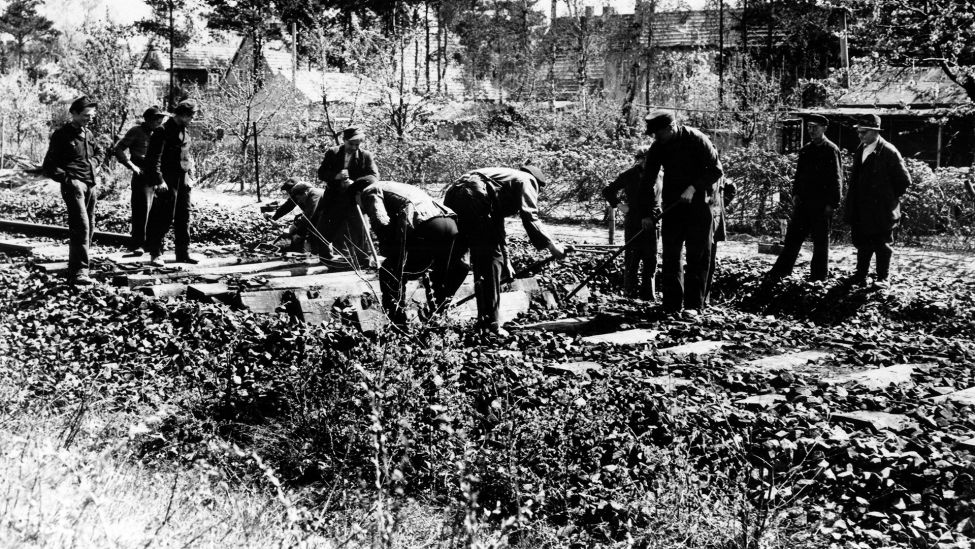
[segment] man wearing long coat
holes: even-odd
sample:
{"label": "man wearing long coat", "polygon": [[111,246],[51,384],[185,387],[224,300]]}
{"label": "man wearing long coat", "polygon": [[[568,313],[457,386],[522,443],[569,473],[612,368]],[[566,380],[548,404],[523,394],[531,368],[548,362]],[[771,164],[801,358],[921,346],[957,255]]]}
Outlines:
{"label": "man wearing long coat", "polygon": [[881,127],[879,115],[869,115],[857,128],[861,143],[854,154],[854,158],[845,205],[846,219],[850,224],[853,243],[857,250],[857,262],[854,282],[865,283],[872,255],[876,254],[876,278],[878,283],[885,284],[888,278],[893,251],[891,247],[894,237],[894,229],[898,226],[900,218],[900,200],[912,182],[903,158],[894,146],[879,136]]}

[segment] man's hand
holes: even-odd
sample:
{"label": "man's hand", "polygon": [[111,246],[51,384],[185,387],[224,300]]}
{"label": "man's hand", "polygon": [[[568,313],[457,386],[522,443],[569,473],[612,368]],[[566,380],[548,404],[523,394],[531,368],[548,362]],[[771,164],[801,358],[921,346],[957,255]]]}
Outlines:
{"label": "man's hand", "polygon": [[132,164],[130,166],[131,171],[136,175],[139,176],[143,175],[143,170],[136,165]]}
{"label": "man's hand", "polygon": [[680,197],[680,203],[690,203],[694,196],[695,192],[695,188],[691,185],[686,188]]}
{"label": "man's hand", "polygon": [[163,194],[169,191],[168,185],[164,182],[159,184],[154,187],[156,194]]}
{"label": "man's hand", "polygon": [[548,249],[554,259],[559,260],[563,259],[566,255],[565,251],[557,242],[551,241],[548,246]]}

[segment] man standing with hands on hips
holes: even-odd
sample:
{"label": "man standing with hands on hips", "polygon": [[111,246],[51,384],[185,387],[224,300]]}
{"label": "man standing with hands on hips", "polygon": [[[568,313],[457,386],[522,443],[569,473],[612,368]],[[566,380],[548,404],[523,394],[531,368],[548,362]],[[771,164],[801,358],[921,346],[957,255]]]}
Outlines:
{"label": "man standing with hands on hips", "polygon": [[89,274],[89,250],[94,229],[96,196],[94,188],[97,181],[97,170],[99,151],[88,125],[95,119],[97,103],[86,96],[82,96],[73,101],[68,109],[72,120],[51,134],[49,146],[42,165],[43,174],[60,184],[61,195],[66,204],[68,216],[69,240],[68,280],[74,285],[90,285],[94,283]]}
{"label": "man standing with hands on hips", "polygon": [[[646,134],[654,136],[654,141],[647,152],[644,171],[644,186],[653,187],[661,168],[663,167],[662,206],[665,211],[674,206],[662,219],[663,306],[666,312],[676,314],[683,308],[685,318],[697,318],[704,305],[716,221],[720,213],[720,202],[714,199],[723,173],[716,149],[706,135],[696,129],[678,124],[670,111],[658,110],[646,116]],[[681,252],[686,246],[686,269],[681,269]]]}
{"label": "man standing with hands on hips", "polygon": [[190,237],[191,177],[194,173],[194,163],[189,149],[191,141],[188,127],[199,111],[193,101],[182,101],[176,105],[171,118],[152,134],[146,156],[145,171],[150,184],[154,186],[156,194],[149,216],[146,239],[146,248],[151,256],[150,265],[164,266],[162,258],[164,238],[172,224],[174,233],[176,262],[194,264],[199,262],[189,256]]}

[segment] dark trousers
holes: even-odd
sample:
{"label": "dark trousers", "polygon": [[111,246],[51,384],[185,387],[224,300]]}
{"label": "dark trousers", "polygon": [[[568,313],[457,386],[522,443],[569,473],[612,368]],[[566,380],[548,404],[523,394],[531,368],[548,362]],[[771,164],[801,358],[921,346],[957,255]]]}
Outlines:
{"label": "dark trousers", "polygon": [[628,215],[624,224],[624,239],[629,244],[624,253],[624,293],[629,297],[637,297],[647,300],[654,300],[654,278],[657,267],[657,233],[656,224],[641,232],[643,219],[635,216],[632,220]]}
{"label": "dark trousers", "polygon": [[133,174],[131,182],[131,240],[129,245],[130,249],[140,248],[146,245],[146,233],[150,210],[155,196],[154,186],[146,184],[147,177]]}
{"label": "dark trousers", "polygon": [[494,206],[485,186],[477,185],[475,181],[460,181],[449,188],[445,196],[444,204],[458,214],[457,220],[459,231],[458,250],[461,255],[470,250],[471,266],[474,274],[475,296],[478,313],[477,325],[491,329],[499,328],[499,315],[501,288],[501,281],[506,265],[504,217],[492,213]]}
{"label": "dark trousers", "polygon": [[[679,312],[682,306],[688,309],[703,309],[715,227],[714,218],[708,204],[695,202],[690,204],[681,204],[662,220],[663,306],[667,312]],[[681,269],[681,251],[686,248],[686,269]]]}
{"label": "dark trousers", "polygon": [[706,308],[710,303],[710,297],[712,284],[716,266],[716,261],[718,246],[718,241],[716,240],[712,242],[710,255],[708,275],[706,280],[703,304]]}
{"label": "dark trousers", "polygon": [[893,230],[878,233],[862,234],[854,230],[852,236],[853,243],[857,250],[856,278],[863,278],[867,276],[872,255],[876,254],[876,272],[878,280],[885,280],[889,275],[891,261],[893,250],[890,244],[893,242]]}
{"label": "dark trousers", "polygon": [[69,275],[86,274],[89,268],[89,251],[95,223],[95,206],[97,201],[94,188],[82,182],[69,180],[60,185],[61,194],[65,202],[68,215],[69,237],[69,252],[68,269]]}
{"label": "dark trousers", "polygon": [[788,276],[792,271],[803,243],[807,237],[811,235],[813,246],[813,255],[810,267],[810,280],[825,280],[828,275],[828,258],[830,237],[831,217],[825,212],[823,207],[817,208],[809,208],[797,207],[794,212],[785,237],[784,247],[772,269],[773,273],[780,276]]}
{"label": "dark trousers", "polygon": [[145,245],[148,252],[154,256],[161,255],[164,250],[164,239],[171,225],[174,233],[175,251],[178,258],[188,255],[190,240],[190,227],[191,189],[184,177],[175,185],[171,185],[168,191],[155,197],[149,215]]}
{"label": "dark trousers", "polygon": [[421,276],[429,270],[434,300],[433,306],[439,311],[463,283],[469,269],[463,261],[463,254],[457,247],[458,228],[455,220],[450,217],[436,217],[419,224],[404,234],[389,236],[391,242],[380,242],[385,257],[379,276],[384,308],[395,323],[405,321],[406,281]]}

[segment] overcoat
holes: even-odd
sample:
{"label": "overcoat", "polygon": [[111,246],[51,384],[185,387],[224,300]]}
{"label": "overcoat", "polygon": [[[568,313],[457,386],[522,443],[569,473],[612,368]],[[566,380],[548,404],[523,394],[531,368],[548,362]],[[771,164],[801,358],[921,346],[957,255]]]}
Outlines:
{"label": "overcoat", "polygon": [[860,145],[854,154],[854,160],[849,181],[849,188],[845,205],[845,217],[855,235],[866,235],[879,234],[891,231],[898,225],[901,216],[900,207],[900,199],[912,182],[904,160],[895,147],[882,138],[878,138],[877,146],[864,161],[863,157],[864,144]]}

